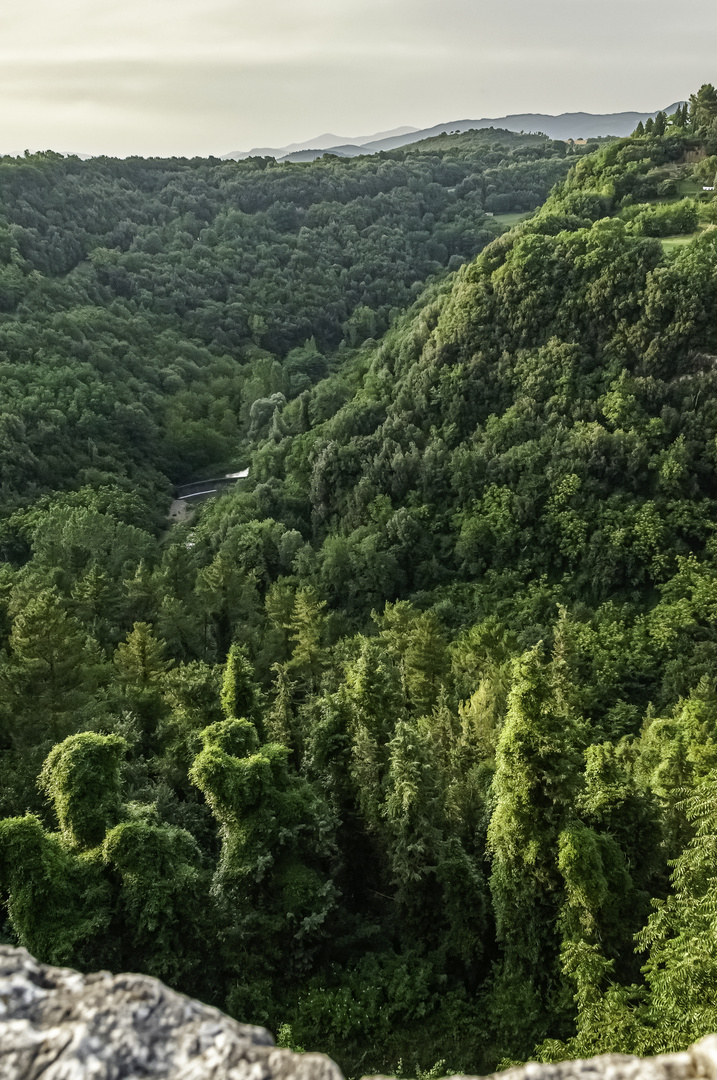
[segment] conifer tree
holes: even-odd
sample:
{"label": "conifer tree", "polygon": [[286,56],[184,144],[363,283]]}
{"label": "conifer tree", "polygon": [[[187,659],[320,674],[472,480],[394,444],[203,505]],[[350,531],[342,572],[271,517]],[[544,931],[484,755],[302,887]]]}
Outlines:
{"label": "conifer tree", "polygon": [[545,929],[555,925],[563,900],[563,886],[558,866],[558,838],[574,815],[573,805],[580,786],[583,727],[568,701],[565,663],[559,656],[548,665],[541,658],[541,647],[536,647],[516,661],[507,715],[498,741],[495,774],[492,787],[493,811],[488,830],[488,846],[492,860],[490,886],[502,958],[493,994],[494,1017],[504,1049],[512,1054],[527,1054],[538,1039],[546,1035],[552,1023],[559,1022],[564,1005],[564,988],[559,968],[557,942]]}
{"label": "conifer tree", "polygon": [[209,565],[199,571],[196,584],[196,595],[206,620],[205,650],[209,658],[213,653],[222,660],[228,652],[234,637],[247,635],[249,628],[255,625],[259,606],[255,572],[246,572],[231,552],[221,549]]}
{"label": "conifer tree", "polygon": [[185,600],[191,596],[197,573],[197,567],[185,543],[170,543],[164,553],[160,570],[162,583],[165,589],[169,589],[174,597]]}
{"label": "conifer tree", "polygon": [[417,618],[408,640],[403,663],[407,695],[417,715],[424,715],[430,712],[437,703],[442,688],[448,679],[450,671],[446,640],[436,619],[428,612]]}
{"label": "conifer tree", "polygon": [[683,809],[696,833],[675,861],[672,876],[673,891],[666,899],[654,902],[655,909],[639,939],[639,944],[650,951],[644,970],[650,993],[650,1019],[659,1033],[659,1049],[667,1051],[680,1049],[717,1029],[717,859],[717,772],[713,772],[684,800]]}
{"label": "conifer tree", "polygon": [[254,673],[244,648],[235,642],[230,648],[227,658],[221,692],[221,705],[227,719],[254,718],[257,701],[257,687],[254,681]]}
{"label": "conifer tree", "polygon": [[698,91],[690,96],[689,103],[689,119],[691,127],[696,133],[706,132],[717,117],[717,91],[712,84],[703,84]]}
{"label": "conifer tree", "polygon": [[304,690],[305,694],[311,694],[317,689],[326,660],[326,655],[323,645],[323,639],[325,619],[324,612],[326,604],[311,587],[297,590],[288,628],[293,647],[291,656],[286,669]]}
{"label": "conifer tree", "polygon": [[115,665],[122,681],[130,685],[143,689],[147,689],[160,683],[164,674],[170,666],[170,661],[165,660],[165,643],[155,637],[151,626],[146,623],[135,623],[132,630],[127,636],[126,640],[118,645],[115,655]]}
{"label": "conifer tree", "polygon": [[[1,670],[5,703],[11,706],[10,729],[19,745],[49,737],[57,740],[67,733],[67,725],[72,722],[72,713],[86,704],[102,670],[102,661],[96,646],[89,640],[76,620],[68,614],[56,590],[42,590],[31,598],[14,620],[9,638],[9,663]],[[27,709],[28,699],[32,700],[32,710]]]}

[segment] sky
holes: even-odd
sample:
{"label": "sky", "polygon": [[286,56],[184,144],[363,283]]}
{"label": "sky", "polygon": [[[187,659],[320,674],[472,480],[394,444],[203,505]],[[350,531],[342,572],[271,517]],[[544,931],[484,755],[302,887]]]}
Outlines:
{"label": "sky", "polygon": [[717,7],[712,0],[693,0],[684,19],[673,0],[4,0],[0,1],[0,153],[20,153],[26,148],[115,155],[205,155],[298,142],[328,131],[346,138],[405,125],[424,127],[449,121],[526,112],[655,110],[687,96],[704,81],[717,82],[714,42],[717,35]]}

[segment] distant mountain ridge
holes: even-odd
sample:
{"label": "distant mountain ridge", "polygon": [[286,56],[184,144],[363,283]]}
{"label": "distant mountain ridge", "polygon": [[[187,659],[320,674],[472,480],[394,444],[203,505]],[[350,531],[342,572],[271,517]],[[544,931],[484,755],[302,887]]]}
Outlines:
{"label": "distant mountain ridge", "polygon": [[248,151],[233,151],[221,157],[226,160],[232,159],[241,160],[251,156],[271,156],[279,158],[288,156],[296,152],[309,151],[326,151],[343,145],[354,147],[358,150],[366,144],[379,140],[409,136],[419,130],[414,127],[405,125],[396,128],[366,136],[345,137],[327,133],[302,142],[292,143],[280,148],[262,147],[256,147]]}
{"label": "distant mountain ridge", "polygon": [[[328,152],[343,157],[352,157],[402,147],[443,133],[464,132],[472,129],[494,127],[514,131],[541,132],[553,139],[578,139],[612,135],[622,137],[630,135],[639,122],[655,116],[659,110],[648,112],[627,111],[607,114],[594,114],[583,112],[568,112],[557,115],[537,113],[512,114],[495,118],[467,119],[442,123],[423,129],[403,127],[369,136],[343,138],[327,133],[301,143],[295,143],[279,148],[255,148],[248,152],[236,151],[223,155],[225,159],[239,160],[251,156],[270,156],[282,161],[310,161]],[[662,110],[669,115],[683,102],[676,102]]]}

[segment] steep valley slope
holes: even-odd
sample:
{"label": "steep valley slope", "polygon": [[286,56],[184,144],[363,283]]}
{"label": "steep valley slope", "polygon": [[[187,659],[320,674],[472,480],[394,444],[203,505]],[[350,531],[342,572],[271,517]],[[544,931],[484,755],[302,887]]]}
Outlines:
{"label": "steep valley slope", "polygon": [[[148,225],[139,244],[82,260],[63,278],[20,267],[39,290],[32,302],[92,362],[120,380],[111,358],[127,356],[128,335],[106,353],[52,306],[73,275],[89,275],[109,319],[136,318],[132,420],[172,411],[175,439],[221,427],[226,439],[211,461],[250,467],[249,478],[169,530],[161,520],[172,471],[196,458],[149,427],[158,476],[150,476],[95,437],[101,469],[72,472],[86,439],[68,440],[67,458],[27,498],[9,482],[2,536],[0,693],[0,888],[8,912],[3,935],[46,963],[145,972],[236,1017],[280,1031],[282,1046],[329,1052],[348,1076],[477,1074],[533,1056],[547,1062],[611,1051],[646,1054],[683,1049],[717,1027],[717,687],[717,228],[717,92],[704,86],[684,110],[631,137],[574,156],[540,209],[490,240],[480,169],[464,166],[482,209],[478,256],[422,284],[409,310],[389,316],[371,296],[344,319],[292,332],[288,306],[270,328],[263,308],[235,344],[199,333],[198,308],[181,313],[182,338],[163,291],[139,297],[146,266],[172,266],[172,229]],[[193,382],[183,383],[184,361],[160,368],[166,395],[143,357],[147,341],[192,359]],[[350,178],[355,161],[280,168],[318,183]],[[514,150],[549,172],[565,155],[518,141]],[[37,334],[32,374],[66,370]],[[213,272],[211,236],[196,236],[205,282]],[[53,428],[36,422],[33,431],[55,449]],[[108,427],[123,454],[138,443]],[[12,332],[21,333],[24,299],[13,310]],[[128,402],[106,414],[128,424]],[[216,325],[231,333],[222,298]],[[233,348],[245,365],[234,384]],[[331,205],[325,228],[343,219]]]}

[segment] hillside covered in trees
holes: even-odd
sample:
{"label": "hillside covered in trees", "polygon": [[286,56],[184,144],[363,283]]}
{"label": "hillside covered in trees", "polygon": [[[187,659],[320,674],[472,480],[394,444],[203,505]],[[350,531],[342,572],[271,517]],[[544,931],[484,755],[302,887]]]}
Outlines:
{"label": "hillside covered in trees", "polygon": [[463,136],[451,150],[400,150],[346,162],[332,157],[307,165],[279,165],[270,158],[231,163],[218,160],[70,159],[50,153],[0,161],[0,454],[4,508],[56,489],[128,479],[133,490],[168,490],[165,477],[180,479],[240,454],[248,431],[253,439],[276,401],[295,397],[322,378],[340,349],[348,350],[379,334],[421,292],[427,279],[457,268],[505,228],[488,214],[533,210],[568,170],[574,150],[545,138],[490,131]]}
{"label": "hillside covered in trees", "polygon": [[[300,165],[33,161],[0,164],[7,243],[8,310],[0,323],[7,400],[25,403],[9,432],[0,575],[0,886],[7,910],[4,934],[50,963],[147,971],[248,1021],[279,1029],[284,1043],[329,1052],[348,1073],[485,1072],[505,1061],[678,1048],[717,1028],[717,208],[717,93],[706,85],[675,116],[588,154],[534,139],[459,136],[454,147]],[[246,282],[238,242],[223,252],[223,224],[195,226],[200,198],[164,222],[154,209],[131,239],[118,239],[110,210],[133,222],[145,204],[129,169],[159,193],[202,181],[208,205],[224,174],[244,230],[263,229]],[[171,529],[162,523],[162,494],[182,469],[235,460],[251,453],[250,479]],[[360,228],[348,218],[385,207],[390,192],[359,189],[401,173],[401,212]],[[84,176],[107,186],[92,222],[67,209]],[[539,210],[501,235],[486,208],[523,211],[557,180]],[[358,239],[342,279],[325,271],[345,243],[345,229]],[[52,211],[36,193],[50,175],[64,194]],[[49,235],[72,257],[49,266]],[[292,229],[276,224],[285,203],[295,208]]]}

